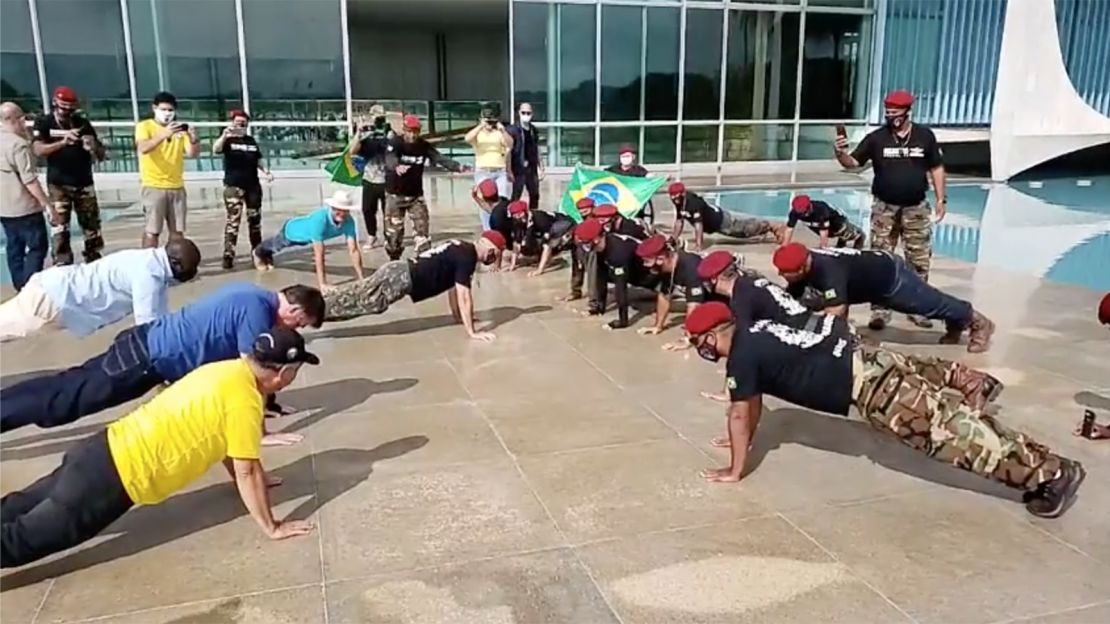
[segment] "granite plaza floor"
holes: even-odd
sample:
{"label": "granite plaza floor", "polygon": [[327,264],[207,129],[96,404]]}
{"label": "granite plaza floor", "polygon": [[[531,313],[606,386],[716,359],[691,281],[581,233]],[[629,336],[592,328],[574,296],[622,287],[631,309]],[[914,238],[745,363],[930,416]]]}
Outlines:
{"label": "granite plaza floor", "polygon": [[[566,270],[539,277],[483,273],[474,292],[481,326],[498,334],[493,344],[472,343],[450,322],[445,300],[399,304],[382,316],[325,326],[309,335],[324,364],[305,370],[282,401],[304,411],[269,426],[306,435],[301,445],[264,451],[264,464],[286,481],[271,492],[278,516],[313,519],[318,529],[310,536],[272,543],[263,537],[219,468],[160,506],[136,509],[84,547],[0,576],[0,607],[4,624],[62,622],[264,624],[373,622],[478,624],[715,622],[894,622],[1083,624],[1110,621],[1110,443],[1081,442],[1070,433],[1085,404],[1110,412],[1110,340],[1092,318],[1099,293],[939,258],[932,277],[937,286],[969,298],[1000,325],[992,351],[980,356],[933,344],[940,332],[910,329],[901,321],[882,337],[904,349],[953,357],[989,369],[1008,384],[999,402],[1002,420],[1085,464],[1089,474],[1075,506],[1058,521],[1036,520],[1004,489],[921,457],[854,421],[818,414],[770,400],[755,443],[754,468],[740,485],[706,484],[696,472],[728,461],[707,442],[724,429],[723,407],[698,396],[722,383],[716,366],[659,348],[680,330],[645,338],[631,329],[612,333],[553,299],[566,288]],[[22,430],[2,440],[0,490],[10,492],[53,470],[69,445],[130,410],[130,404],[59,430]],[[289,258],[274,272],[258,276],[244,261],[232,274],[218,268],[222,210],[192,212],[190,230],[207,257],[201,279],[171,291],[175,308],[232,279],[275,287],[313,280],[310,256]],[[80,342],[56,333],[5,345],[1,351],[3,383],[78,363],[107,346],[118,326]],[[457,189],[432,204],[435,236],[473,236],[476,222]],[[131,247],[141,229],[139,216],[126,213],[105,227],[111,248]],[[300,205],[292,201],[267,205],[266,233]],[[745,245],[749,265],[769,271],[771,245]],[[350,275],[342,249],[328,255],[334,274]],[[651,301],[644,297],[636,326],[648,324]],[[385,260],[378,249],[366,256],[369,267]]]}

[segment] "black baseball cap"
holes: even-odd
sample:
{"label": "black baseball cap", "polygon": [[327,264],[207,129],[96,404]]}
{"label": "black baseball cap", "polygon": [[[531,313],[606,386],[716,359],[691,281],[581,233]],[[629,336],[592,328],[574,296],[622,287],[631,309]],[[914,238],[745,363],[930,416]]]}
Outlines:
{"label": "black baseball cap", "polygon": [[317,365],[320,361],[316,355],[307,351],[303,337],[295,330],[278,327],[274,328],[257,336],[254,342],[252,355],[261,364],[272,366],[282,366],[291,364],[302,363]]}

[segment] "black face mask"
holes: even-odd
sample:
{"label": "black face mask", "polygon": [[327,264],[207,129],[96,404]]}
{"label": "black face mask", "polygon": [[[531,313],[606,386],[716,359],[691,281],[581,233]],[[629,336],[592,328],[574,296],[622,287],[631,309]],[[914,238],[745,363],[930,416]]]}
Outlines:
{"label": "black face mask", "polygon": [[700,357],[710,362],[718,362],[721,356],[717,349],[715,334],[710,333],[700,345],[697,345],[697,352]]}
{"label": "black face mask", "polygon": [[383,128],[386,124],[386,118],[383,116],[379,116],[374,119],[374,126],[377,128]]}
{"label": "black face mask", "polygon": [[885,118],[885,123],[887,127],[893,130],[899,130],[903,128],[908,118],[907,114],[904,113],[899,115],[887,116]]}

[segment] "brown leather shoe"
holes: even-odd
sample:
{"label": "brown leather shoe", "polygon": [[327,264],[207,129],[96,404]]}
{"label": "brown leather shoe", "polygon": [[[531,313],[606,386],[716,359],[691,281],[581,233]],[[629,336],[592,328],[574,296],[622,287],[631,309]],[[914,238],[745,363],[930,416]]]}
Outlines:
{"label": "brown leather shoe", "polygon": [[990,341],[995,329],[995,324],[989,319],[977,311],[974,311],[973,319],[970,328],[969,338],[967,350],[970,353],[982,353],[988,350]]}
{"label": "brown leather shoe", "polygon": [[938,339],[938,344],[945,345],[954,345],[959,344],[963,333],[963,330],[949,330]]}
{"label": "brown leather shoe", "polygon": [[963,395],[967,404],[972,407],[981,410],[996,399],[1004,388],[1004,384],[997,378],[987,373],[957,363],[950,382],[951,386]]}

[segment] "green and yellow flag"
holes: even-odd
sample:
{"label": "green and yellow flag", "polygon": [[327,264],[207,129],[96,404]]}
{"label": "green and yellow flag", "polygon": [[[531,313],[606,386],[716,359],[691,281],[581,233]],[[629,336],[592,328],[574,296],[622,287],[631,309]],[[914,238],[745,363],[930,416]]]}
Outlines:
{"label": "green and yellow flag", "polygon": [[645,204],[666,181],[665,177],[638,177],[624,176],[606,171],[585,168],[577,164],[573,175],[560,203],[560,211],[569,216],[576,222],[581,222],[582,218],[575,205],[578,200],[584,197],[593,198],[595,205],[610,204],[616,206],[620,214],[629,218],[635,217]]}
{"label": "green and yellow flag", "polygon": [[351,152],[349,144],[340,155],[323,167],[331,176],[331,181],[338,184],[353,186],[361,186],[362,174],[365,163],[363,158]]}

